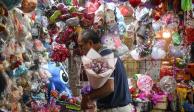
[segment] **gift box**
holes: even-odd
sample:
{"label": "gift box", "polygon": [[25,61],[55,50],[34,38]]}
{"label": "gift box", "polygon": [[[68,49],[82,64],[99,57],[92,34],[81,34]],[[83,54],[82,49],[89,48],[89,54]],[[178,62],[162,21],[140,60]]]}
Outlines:
{"label": "gift box", "polygon": [[157,104],[153,106],[154,110],[166,110],[168,105],[167,104],[167,96],[165,95]]}

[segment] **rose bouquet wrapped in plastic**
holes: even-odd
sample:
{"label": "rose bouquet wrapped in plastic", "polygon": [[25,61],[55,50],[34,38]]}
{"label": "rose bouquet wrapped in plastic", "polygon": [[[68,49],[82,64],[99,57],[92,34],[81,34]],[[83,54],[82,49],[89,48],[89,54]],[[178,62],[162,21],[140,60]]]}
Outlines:
{"label": "rose bouquet wrapped in plastic", "polygon": [[102,87],[106,82],[109,78],[113,72],[115,68],[115,66],[117,59],[115,58],[113,53],[109,54],[105,56],[102,56],[93,49],[91,49],[88,53],[87,55],[82,57],[82,61],[87,75],[90,85],[93,89],[96,89]]}

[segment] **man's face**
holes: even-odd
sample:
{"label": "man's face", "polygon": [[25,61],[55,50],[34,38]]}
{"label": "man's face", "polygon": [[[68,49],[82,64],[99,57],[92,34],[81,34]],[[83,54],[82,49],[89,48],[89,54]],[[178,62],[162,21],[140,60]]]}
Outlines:
{"label": "man's face", "polygon": [[84,42],[81,38],[78,42],[81,52],[83,55],[86,55],[88,52],[93,46],[93,45],[92,41]]}

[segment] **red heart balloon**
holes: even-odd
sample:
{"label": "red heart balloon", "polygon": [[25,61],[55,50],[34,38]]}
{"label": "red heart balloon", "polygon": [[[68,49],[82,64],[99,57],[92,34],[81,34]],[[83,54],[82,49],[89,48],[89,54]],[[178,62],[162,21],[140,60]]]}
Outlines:
{"label": "red heart balloon", "polygon": [[140,6],[141,0],[128,0],[132,7],[134,7],[134,8],[138,6],[139,4]]}

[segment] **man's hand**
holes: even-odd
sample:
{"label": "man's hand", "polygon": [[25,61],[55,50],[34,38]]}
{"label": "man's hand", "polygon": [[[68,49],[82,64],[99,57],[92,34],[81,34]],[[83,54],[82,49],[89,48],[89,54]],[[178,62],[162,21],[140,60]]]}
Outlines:
{"label": "man's hand", "polygon": [[103,98],[109,95],[113,92],[114,92],[114,79],[109,79],[101,88],[94,90],[89,94],[91,100],[96,100],[102,98]]}
{"label": "man's hand", "polygon": [[95,106],[92,102],[92,101],[88,95],[84,95],[83,97],[82,95],[81,108],[83,110],[95,108],[93,107]]}

